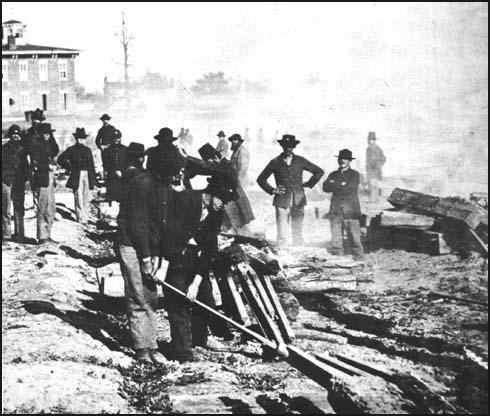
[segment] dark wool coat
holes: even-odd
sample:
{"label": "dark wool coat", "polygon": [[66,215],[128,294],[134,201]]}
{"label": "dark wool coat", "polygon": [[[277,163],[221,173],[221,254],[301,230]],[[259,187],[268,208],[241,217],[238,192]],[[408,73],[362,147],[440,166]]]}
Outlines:
{"label": "dark wool coat", "polygon": [[368,145],[366,153],[366,170],[368,178],[373,178],[378,180],[382,180],[382,167],[386,161],[386,159],[382,150],[376,143]]}
{"label": "dark wool coat", "polygon": [[59,148],[54,140],[45,140],[41,139],[33,144],[27,149],[27,153],[30,155],[31,161],[31,172],[32,170],[31,185],[33,188],[42,187],[49,187],[49,179],[50,163],[54,163],[54,159],[59,152]]}
{"label": "dark wool coat", "polygon": [[96,181],[95,178],[95,170],[93,157],[91,149],[83,144],[78,143],[68,148],[59,156],[58,161],[59,165],[71,173],[65,186],[75,191],[79,188],[80,175],[80,170],[88,170],[89,189],[93,189]]}
{"label": "dark wool coat", "polygon": [[113,139],[115,130],[116,130],[114,126],[107,124],[108,125],[103,125],[98,131],[95,141],[96,146],[97,146],[100,150],[102,145],[107,146],[113,144]]}
{"label": "dark wool coat", "polygon": [[[287,208],[290,206],[301,207],[306,205],[306,200],[304,187],[313,188],[324,174],[323,170],[303,157],[294,154],[290,166],[287,165],[281,154],[269,162],[269,163],[257,178],[257,182],[263,190],[272,195],[275,188],[268,183],[268,178],[272,175],[274,175],[276,186],[284,186],[286,191],[284,194],[278,194],[274,195],[273,206],[283,208]],[[305,184],[303,181],[303,172],[305,171],[312,173],[311,177]]]}
{"label": "dark wool coat", "polygon": [[103,169],[107,172],[107,177],[105,182],[106,188],[106,199],[109,201],[120,201],[122,189],[122,182],[121,178],[116,176],[114,172],[118,171],[122,172],[126,167],[126,146],[119,144],[112,144],[102,152]]}
{"label": "dark wool coat", "polygon": [[335,216],[342,216],[347,219],[360,219],[361,215],[360,203],[358,196],[358,189],[360,181],[360,176],[358,172],[352,169],[343,172],[339,169],[331,173],[323,183],[323,190],[328,193],[332,191],[332,196],[330,204],[330,215]]}
{"label": "dark wool coat", "polygon": [[26,153],[24,148],[20,142],[14,142],[10,141],[2,146],[2,182],[10,187],[14,181],[20,183],[25,183],[28,177],[28,170],[26,158]]}

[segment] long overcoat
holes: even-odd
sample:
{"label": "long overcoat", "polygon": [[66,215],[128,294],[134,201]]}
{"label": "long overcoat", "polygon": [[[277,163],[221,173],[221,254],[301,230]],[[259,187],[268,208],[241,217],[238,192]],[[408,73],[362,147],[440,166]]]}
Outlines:
{"label": "long overcoat", "polygon": [[93,157],[91,149],[83,144],[78,143],[68,148],[59,156],[58,161],[60,166],[70,172],[69,178],[65,186],[75,191],[78,189],[80,180],[80,172],[82,168],[88,170],[89,189],[92,190],[95,184],[95,170]]}

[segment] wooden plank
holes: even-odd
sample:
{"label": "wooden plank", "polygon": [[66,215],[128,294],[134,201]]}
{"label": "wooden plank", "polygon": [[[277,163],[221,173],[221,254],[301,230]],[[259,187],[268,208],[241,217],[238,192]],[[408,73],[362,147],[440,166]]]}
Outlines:
{"label": "wooden plank", "polygon": [[226,281],[234,302],[234,306],[236,306],[236,309],[241,320],[244,325],[249,326],[251,325],[250,317],[249,317],[244,303],[237,287],[230,272],[228,272],[226,276]]}
{"label": "wooden plank", "polygon": [[434,224],[435,220],[434,218],[422,215],[416,214],[400,211],[394,211],[386,210],[381,212],[379,222],[379,226],[405,226],[426,228],[430,228]]}
{"label": "wooden plank", "polygon": [[276,321],[283,337],[286,342],[289,343],[296,337],[289,323],[289,321],[283,309],[276,292],[275,291],[270,280],[269,276],[259,276],[274,308],[276,313]]}
{"label": "wooden plank", "polygon": [[488,247],[484,242],[473,229],[469,229],[469,230],[471,234],[479,244],[485,253],[488,254]]}
{"label": "wooden plank", "polygon": [[346,363],[344,363],[335,358],[328,355],[324,353],[320,354],[316,353],[318,354],[314,354],[315,358],[324,363],[334,368],[351,376],[360,376],[367,375],[369,374],[361,370]]}
{"label": "wooden plank", "polygon": [[281,278],[277,279],[272,279],[271,281],[274,288],[277,292],[286,292],[295,294],[314,293],[324,293],[333,289],[354,291],[358,289],[358,278],[354,275],[347,275],[333,279],[324,278],[313,279],[307,278],[285,279]]}
{"label": "wooden plank", "polygon": [[238,274],[242,288],[251,307],[253,312],[266,336],[276,341],[279,345],[284,344],[284,341],[279,330],[273,321],[271,317],[267,314],[266,309],[246,270],[245,264],[238,264],[237,267],[239,272]]}
{"label": "wooden plank", "polygon": [[266,311],[272,319],[275,319],[276,312],[264,287],[258,277],[254,270],[248,265],[243,266],[254,284],[257,291],[264,306]]}
{"label": "wooden plank", "polygon": [[354,360],[350,358],[340,354],[335,354],[335,357],[339,360],[352,367],[361,370],[366,373],[376,376],[382,377],[384,379],[389,381],[392,377],[392,373],[387,372],[367,364],[363,362],[358,360]]}

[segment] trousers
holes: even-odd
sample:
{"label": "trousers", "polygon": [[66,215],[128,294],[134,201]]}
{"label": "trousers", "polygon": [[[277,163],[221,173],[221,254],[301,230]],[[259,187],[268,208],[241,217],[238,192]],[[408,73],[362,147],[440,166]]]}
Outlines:
{"label": "trousers", "polygon": [[15,180],[13,184],[9,185],[2,183],[2,234],[4,238],[11,238],[12,234],[11,219],[10,214],[12,205],[13,205],[14,225],[14,232],[17,237],[25,237],[24,226],[24,221],[25,209],[24,205],[25,199],[25,181],[21,180]]}
{"label": "trousers", "polygon": [[278,247],[284,247],[287,243],[287,235],[289,223],[291,223],[293,245],[302,245],[304,241],[302,232],[304,219],[304,206],[297,207],[291,206],[293,207],[285,208],[275,207],[276,213],[277,237],[277,243]]}
{"label": "trousers", "polygon": [[335,255],[343,255],[343,234],[345,229],[354,259],[359,260],[364,259],[364,252],[361,240],[361,232],[359,219],[347,219],[340,215],[330,216],[330,222],[332,238],[332,250]]}
{"label": "trousers", "polygon": [[120,264],[121,271],[124,281],[124,286],[126,302],[126,310],[129,323],[129,327],[134,349],[158,349],[156,327],[156,312],[158,304],[158,298],[156,284],[152,281],[144,280],[141,274],[140,267],[140,263],[135,249],[131,246],[123,245],[118,245],[116,249]]}
{"label": "trousers", "polygon": [[55,218],[56,208],[55,202],[54,179],[54,172],[50,171],[49,174],[49,182],[47,187],[39,187],[34,191],[38,195],[37,214],[37,238],[40,240],[50,238],[52,226]]}
{"label": "trousers", "polygon": [[88,174],[88,170],[81,170],[80,173],[79,185],[77,189],[78,190],[74,190],[74,199],[75,211],[76,217],[78,222],[82,224],[87,224],[89,215],[90,199],[90,194]]}

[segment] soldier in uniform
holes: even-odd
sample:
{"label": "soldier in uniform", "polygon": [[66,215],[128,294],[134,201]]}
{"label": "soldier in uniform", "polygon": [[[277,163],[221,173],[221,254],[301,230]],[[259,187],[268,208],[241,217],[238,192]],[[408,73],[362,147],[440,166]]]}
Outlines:
{"label": "soldier in uniform", "polygon": [[85,145],[86,139],[89,135],[86,133],[84,128],[77,128],[73,134],[76,141],[76,144],[68,148],[62,153],[58,159],[58,164],[71,173],[65,187],[71,188],[74,192],[75,210],[77,222],[84,224],[88,223],[90,203],[90,191],[93,190],[95,183],[95,170],[93,156],[91,149]]}
{"label": "soldier in uniform", "polygon": [[[286,234],[289,221],[291,219],[292,236],[294,245],[302,245],[304,242],[302,232],[304,216],[304,208],[306,201],[304,187],[313,188],[321,178],[324,172],[321,168],[301,156],[294,154],[294,148],[301,142],[295,139],[295,135],[282,135],[282,139],[278,141],[284,151],[277,157],[270,161],[257,178],[257,182],[264,191],[274,196],[273,202],[276,212],[277,236],[277,244],[279,248],[284,247],[287,242]],[[313,174],[308,181],[303,182],[303,173],[305,170]],[[276,188],[272,187],[268,182],[268,178],[274,174]]]}
{"label": "soldier in uniform", "polygon": [[[21,142],[21,131],[19,125],[13,124],[8,130],[6,137],[11,140],[2,146],[2,234],[3,240],[14,240],[20,242],[24,242],[25,238],[24,229],[24,214],[25,182],[27,181],[28,173],[25,150]],[[10,210],[11,203],[13,203],[14,227],[14,235],[12,235],[11,225]]]}
{"label": "soldier in uniform", "polygon": [[100,118],[103,124],[101,128],[99,129],[95,139],[95,143],[98,148],[103,152],[103,150],[110,146],[113,142],[115,127],[108,123],[111,118],[108,114],[103,114]]}
{"label": "soldier in uniform", "polygon": [[350,168],[350,164],[353,159],[351,150],[344,149],[339,152],[338,158],[339,169],[331,173],[323,183],[323,192],[332,193],[329,213],[332,237],[332,253],[336,255],[343,255],[343,231],[346,231],[352,249],[354,260],[364,260],[364,252],[361,241],[360,221],[361,215],[360,204],[358,196],[358,189],[360,181],[360,176],[358,172]]}
{"label": "soldier in uniform", "polygon": [[106,187],[106,199],[112,206],[112,201],[120,202],[121,194],[121,183],[122,173],[126,166],[126,147],[121,144],[122,133],[115,128],[113,138],[113,143],[102,152],[102,159],[104,170],[106,173],[106,179],[105,183]]}
{"label": "soldier in uniform", "polygon": [[31,177],[31,185],[38,201],[37,208],[37,236],[39,244],[56,241],[51,239],[51,231],[56,211],[55,202],[55,194],[54,190],[55,184],[55,179],[54,174],[56,167],[56,157],[59,151],[59,148],[55,140],[50,140],[54,131],[49,123],[40,123],[39,131],[42,136],[38,141],[30,146],[27,151]]}
{"label": "soldier in uniform", "polygon": [[381,148],[376,143],[376,136],[375,132],[368,132],[368,145],[366,153],[366,169],[369,192],[369,202],[377,202],[379,198],[380,194],[379,182],[383,180],[382,173],[382,166],[385,164],[386,160],[385,156]]}

